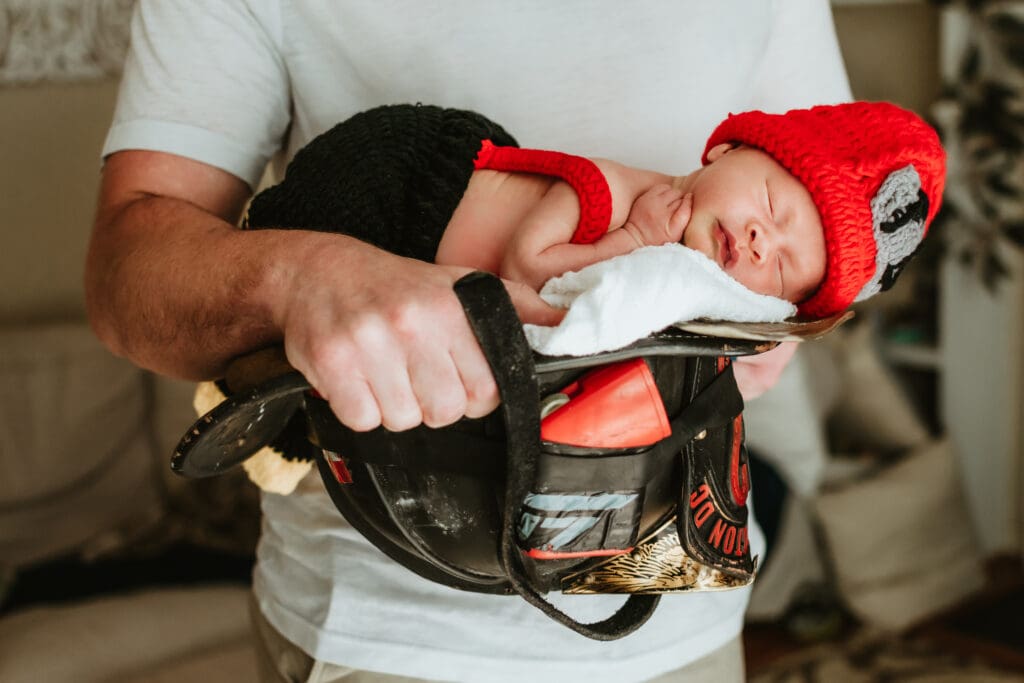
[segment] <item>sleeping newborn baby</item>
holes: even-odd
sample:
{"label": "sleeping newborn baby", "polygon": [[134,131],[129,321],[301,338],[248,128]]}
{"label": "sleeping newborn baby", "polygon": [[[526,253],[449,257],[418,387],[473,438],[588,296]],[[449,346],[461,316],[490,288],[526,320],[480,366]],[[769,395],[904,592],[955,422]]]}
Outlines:
{"label": "sleeping newborn baby", "polygon": [[789,301],[803,316],[824,318],[889,287],[919,245],[940,204],[944,177],[944,155],[934,130],[913,113],[887,103],[854,102],[772,114],[755,111],[729,116],[711,133],[698,169],[675,176],[557,152],[523,149],[499,125],[474,112],[420,105],[392,105],[360,113],[313,140],[293,158],[283,182],[253,199],[247,219],[247,228],[302,228],[343,232],[405,256],[493,272],[539,289],[551,278],[651,246],[681,244],[753,293]]}

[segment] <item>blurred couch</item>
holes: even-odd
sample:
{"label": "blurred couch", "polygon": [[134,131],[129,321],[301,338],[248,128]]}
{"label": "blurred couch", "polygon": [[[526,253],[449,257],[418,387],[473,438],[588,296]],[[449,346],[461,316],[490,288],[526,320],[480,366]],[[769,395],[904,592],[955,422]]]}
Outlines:
{"label": "blurred couch", "polygon": [[[250,562],[259,522],[256,490],[238,478],[193,487],[169,474],[168,463],[173,444],[192,420],[192,384],[157,378],[108,353],[94,338],[85,320],[81,282],[100,170],[99,151],[113,112],[128,0],[104,0],[90,3],[17,3],[0,6],[0,127],[3,131],[0,207],[6,229],[0,231],[0,657],[0,681],[7,683],[194,680],[251,681],[256,677],[247,614],[246,562]],[[83,34],[107,21],[120,32]]]}
{"label": "blurred couch", "polygon": [[248,624],[246,567],[250,564],[258,527],[256,489],[238,476],[196,483],[177,479],[166,466],[174,443],[192,419],[191,384],[160,379],[108,354],[83,323],[35,324],[0,329],[0,593],[0,681],[20,682],[184,680],[252,681],[255,674]]}

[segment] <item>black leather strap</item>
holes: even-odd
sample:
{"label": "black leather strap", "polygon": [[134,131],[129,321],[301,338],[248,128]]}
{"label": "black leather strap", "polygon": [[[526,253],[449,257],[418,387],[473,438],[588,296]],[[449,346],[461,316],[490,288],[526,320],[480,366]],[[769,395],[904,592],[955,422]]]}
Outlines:
{"label": "black leather strap", "polygon": [[524,570],[521,553],[516,542],[516,523],[522,502],[534,483],[540,448],[539,391],[532,353],[523,333],[521,323],[501,281],[492,275],[475,271],[456,282],[455,289],[496,380],[502,402],[501,408],[506,427],[507,475],[503,509],[500,548],[501,561],[516,592],[554,620],[587,637],[598,640],[618,639],[636,630],[651,617],[660,599],[658,595],[631,595],[619,610],[603,621],[588,624],[579,622],[550,603],[532,586]]}
{"label": "black leather strap", "polygon": [[732,363],[721,372],[686,406],[670,422],[672,434],[669,438],[676,448],[681,448],[701,432],[730,424],[743,411],[744,403],[735,380]]}

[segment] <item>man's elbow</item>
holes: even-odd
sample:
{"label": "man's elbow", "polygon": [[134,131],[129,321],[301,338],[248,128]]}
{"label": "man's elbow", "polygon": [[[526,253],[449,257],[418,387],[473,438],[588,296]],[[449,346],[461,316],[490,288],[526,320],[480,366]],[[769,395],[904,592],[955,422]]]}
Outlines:
{"label": "man's elbow", "polygon": [[126,321],[130,307],[131,283],[125,281],[123,273],[129,247],[124,235],[120,234],[115,219],[120,212],[101,206],[98,211],[86,256],[83,282],[86,314],[90,325],[97,338],[116,356],[131,358],[131,341]]}
{"label": "man's elbow", "polygon": [[110,269],[98,263],[94,255],[90,254],[86,264],[84,285],[86,314],[90,325],[97,338],[115,355],[126,358],[129,354],[129,345],[116,316],[115,294],[111,292]]}

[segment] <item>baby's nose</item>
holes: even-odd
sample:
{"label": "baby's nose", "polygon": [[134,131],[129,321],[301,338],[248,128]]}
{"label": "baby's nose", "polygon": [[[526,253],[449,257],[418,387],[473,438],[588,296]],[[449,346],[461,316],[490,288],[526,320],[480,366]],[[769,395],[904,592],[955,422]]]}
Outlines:
{"label": "baby's nose", "polygon": [[768,228],[764,225],[756,221],[752,221],[747,226],[746,234],[747,240],[747,245],[752,261],[759,264],[769,261],[772,257],[776,247],[774,238]]}

